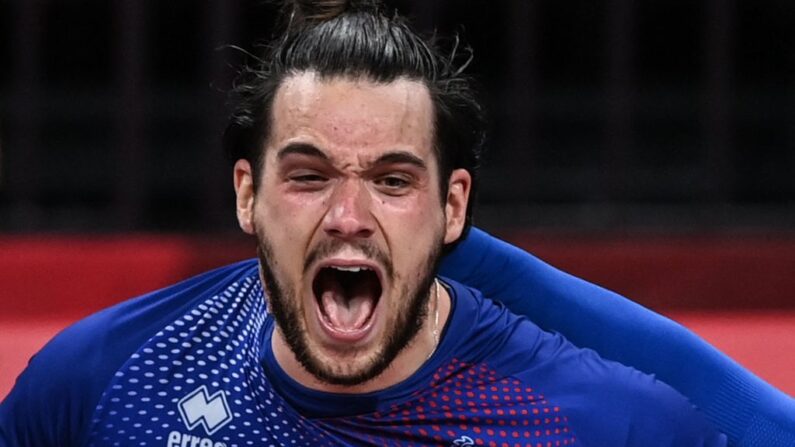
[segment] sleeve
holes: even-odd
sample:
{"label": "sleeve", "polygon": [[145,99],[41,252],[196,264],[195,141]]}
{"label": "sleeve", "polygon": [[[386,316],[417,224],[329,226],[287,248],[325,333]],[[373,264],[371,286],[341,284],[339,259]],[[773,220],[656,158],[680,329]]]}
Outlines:
{"label": "sleeve", "polygon": [[158,331],[168,322],[187,311],[194,303],[218,292],[241,277],[257,273],[257,260],[249,260],[211,271],[166,288],[121,303],[92,315],[70,326],[55,337],[33,357],[8,396],[0,405],[0,447],[71,447],[84,445],[87,441],[94,412],[107,384],[117,370],[150,336]]}
{"label": "sleeve", "polygon": [[90,380],[94,367],[90,353],[75,349],[69,349],[69,346],[78,346],[81,338],[68,329],[54,339],[31,359],[27,367],[19,377],[11,392],[0,405],[0,447],[64,447],[80,445],[79,440],[91,411],[90,393],[85,391],[91,388]]}
{"label": "sleeve", "polygon": [[486,295],[499,300],[515,313],[527,316],[544,329],[559,332],[577,345],[594,349],[604,358],[615,360],[656,376],[689,398],[729,439],[731,445],[747,447],[781,447],[795,445],[795,401],[763,381],[682,326],[619,295],[560,271],[518,248],[473,228],[465,239],[444,260],[441,273],[480,290]]}

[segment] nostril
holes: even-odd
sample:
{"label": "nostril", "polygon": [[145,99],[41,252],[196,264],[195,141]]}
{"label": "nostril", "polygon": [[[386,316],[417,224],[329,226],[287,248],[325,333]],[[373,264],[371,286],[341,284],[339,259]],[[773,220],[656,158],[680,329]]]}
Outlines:
{"label": "nostril", "polygon": [[363,238],[370,237],[374,232],[372,228],[359,225],[325,226],[325,232],[331,236],[339,238]]}

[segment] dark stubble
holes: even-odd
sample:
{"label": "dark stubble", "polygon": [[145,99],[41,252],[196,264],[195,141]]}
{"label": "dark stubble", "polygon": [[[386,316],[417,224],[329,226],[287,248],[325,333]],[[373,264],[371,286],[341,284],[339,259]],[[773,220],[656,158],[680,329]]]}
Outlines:
{"label": "dark stubble", "polygon": [[[440,261],[443,243],[442,235],[438,236],[430,253],[418,270],[418,280],[412,284],[408,283],[404,284],[400,291],[400,296],[392,298],[407,305],[398,311],[396,320],[386,330],[385,338],[369,363],[358,371],[347,373],[332,365],[326,364],[310,349],[305,330],[302,323],[298,297],[295,291],[287,287],[278,277],[272,261],[276,259],[268,239],[262,232],[257,231],[258,247],[257,251],[262,271],[270,311],[274,316],[286,342],[298,360],[306,370],[320,380],[330,384],[348,386],[362,384],[376,377],[386,369],[403,349],[407,347],[420,330],[427,319],[427,306],[430,295],[430,290]],[[337,252],[345,246],[353,247],[378,262],[383,266],[391,284],[394,284],[394,272],[389,257],[369,241],[343,242],[334,238],[316,246],[308,255],[304,267],[305,276],[315,260]]]}

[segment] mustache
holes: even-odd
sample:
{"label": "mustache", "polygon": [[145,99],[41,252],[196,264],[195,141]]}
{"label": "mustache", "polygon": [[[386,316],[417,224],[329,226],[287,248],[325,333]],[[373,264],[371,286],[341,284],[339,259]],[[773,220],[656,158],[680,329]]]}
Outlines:
{"label": "mustache", "polygon": [[362,253],[367,258],[375,261],[385,268],[386,273],[389,277],[393,277],[393,265],[388,255],[371,241],[367,240],[344,241],[337,239],[328,239],[320,242],[309,251],[304,263],[304,272],[308,271],[314,263],[321,259],[332,256],[346,248],[351,248]]}

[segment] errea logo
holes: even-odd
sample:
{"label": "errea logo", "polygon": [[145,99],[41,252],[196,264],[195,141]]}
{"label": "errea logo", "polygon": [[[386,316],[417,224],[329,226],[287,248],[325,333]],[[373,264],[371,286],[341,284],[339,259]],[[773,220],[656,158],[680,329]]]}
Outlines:
{"label": "errea logo", "polygon": [[202,385],[179,401],[178,406],[180,414],[185,425],[188,430],[192,430],[201,424],[208,436],[213,434],[232,420],[232,414],[230,410],[224,394],[222,390],[217,391],[214,395],[210,395],[205,385]]}
{"label": "errea logo", "polygon": [[475,445],[475,441],[471,438],[467,436],[461,436],[461,437],[455,440],[454,440],[452,445],[456,447],[471,447]]}
{"label": "errea logo", "polygon": [[224,442],[214,442],[208,438],[203,438],[187,434],[181,433],[177,431],[172,431],[168,437],[167,447],[228,447]]}

